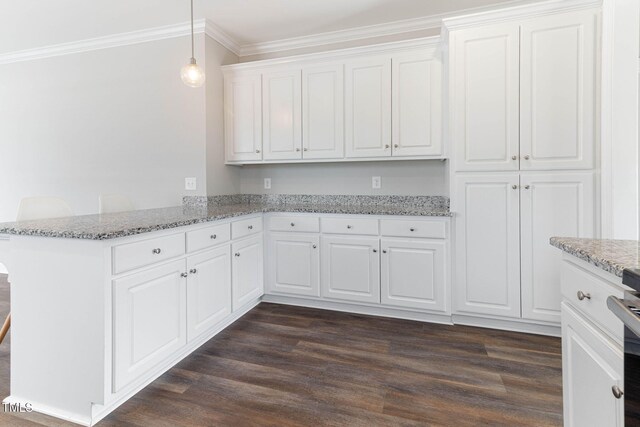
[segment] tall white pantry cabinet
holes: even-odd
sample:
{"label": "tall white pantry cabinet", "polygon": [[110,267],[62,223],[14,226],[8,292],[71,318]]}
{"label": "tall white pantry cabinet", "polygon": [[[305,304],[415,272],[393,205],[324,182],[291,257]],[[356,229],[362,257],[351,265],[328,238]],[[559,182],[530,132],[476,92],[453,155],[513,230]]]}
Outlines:
{"label": "tall white pantry cabinet", "polygon": [[471,17],[445,20],[448,43],[448,61],[449,139],[451,146],[451,206],[455,216],[455,240],[453,306],[454,316],[474,318],[479,317],[551,325],[560,324],[560,257],[548,243],[551,236],[593,237],[597,234],[595,215],[596,210],[597,86],[600,10],[593,8],[539,13],[534,16],[515,16],[510,20],[499,14],[493,22],[485,16],[474,22]]}

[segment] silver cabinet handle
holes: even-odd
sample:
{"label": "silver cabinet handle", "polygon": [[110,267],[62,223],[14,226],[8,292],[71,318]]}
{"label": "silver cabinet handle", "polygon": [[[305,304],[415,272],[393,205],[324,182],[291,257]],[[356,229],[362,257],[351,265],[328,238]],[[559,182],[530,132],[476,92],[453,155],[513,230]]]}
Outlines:
{"label": "silver cabinet handle", "polygon": [[399,148],[399,145],[398,144],[394,144],[394,148]]}
{"label": "silver cabinet handle", "polygon": [[312,245],[312,248],[315,249],[317,248],[317,245],[313,244],[315,245]]}
{"label": "silver cabinet handle", "polygon": [[180,277],[184,278],[188,277],[188,274],[186,273],[182,273],[181,272]]}
{"label": "silver cabinet handle", "polygon": [[152,253],[155,254],[159,254],[161,253],[161,249],[160,248],[156,248],[152,250]]}
{"label": "silver cabinet handle", "polygon": [[252,230],[253,228],[252,224],[251,226],[250,224],[248,227],[249,230]]}
{"label": "silver cabinet handle", "polygon": [[210,239],[214,239],[213,240],[217,238],[217,236],[218,235],[214,234],[210,236]]}
{"label": "silver cabinet handle", "polygon": [[379,251],[377,249],[373,249],[373,253],[377,253]]}
{"label": "silver cabinet handle", "polygon": [[303,152],[304,150],[305,152],[309,150],[307,148],[303,148]]}
{"label": "silver cabinet handle", "polygon": [[518,185],[514,185],[516,184],[512,185],[512,189],[516,190],[517,188],[518,190]]}
{"label": "silver cabinet handle", "polygon": [[616,385],[615,385],[611,387],[613,395],[616,399],[620,399],[623,395],[624,394],[622,390]]}
{"label": "silver cabinet handle", "polygon": [[296,224],[292,222],[291,224],[290,222],[291,227],[294,227],[295,225]]}
{"label": "silver cabinet handle", "polygon": [[411,232],[414,232],[415,230],[414,226],[413,228],[412,226],[410,229]]}
{"label": "silver cabinet handle", "polygon": [[189,273],[191,274],[195,274],[197,273],[197,269],[193,268],[194,269],[190,269]]}
{"label": "silver cabinet handle", "polygon": [[381,251],[385,254],[388,252],[386,251],[388,250],[384,249]]}
{"label": "silver cabinet handle", "polygon": [[585,299],[591,300],[591,296],[590,293],[585,293],[581,290],[577,292],[577,298],[581,301]]}
{"label": "silver cabinet handle", "polygon": [[510,158],[513,160],[517,160],[517,156],[515,155],[514,155]]}
{"label": "silver cabinet handle", "polygon": [[347,229],[352,229],[352,226],[351,225],[347,225]]}
{"label": "silver cabinet handle", "polygon": [[235,253],[235,255],[234,253],[235,257],[240,257],[240,253]]}
{"label": "silver cabinet handle", "polygon": [[524,188],[525,189],[527,190],[530,189],[530,185],[525,185]]}
{"label": "silver cabinet handle", "polygon": [[530,156],[529,155],[525,155],[524,158],[525,160],[529,160],[530,158]]}
{"label": "silver cabinet handle", "polygon": [[258,149],[255,150],[256,153],[260,153],[260,150]]}
{"label": "silver cabinet handle", "polygon": [[390,147],[389,143],[388,145],[387,143],[385,146],[385,149],[389,149]]}
{"label": "silver cabinet handle", "polygon": [[300,148],[296,148],[295,152],[296,150],[296,152],[300,152]]}

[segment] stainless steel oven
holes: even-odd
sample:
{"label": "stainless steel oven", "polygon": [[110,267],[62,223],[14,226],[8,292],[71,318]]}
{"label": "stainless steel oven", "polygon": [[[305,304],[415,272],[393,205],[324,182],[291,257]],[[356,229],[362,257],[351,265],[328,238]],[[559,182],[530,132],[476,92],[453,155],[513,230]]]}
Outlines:
{"label": "stainless steel oven", "polygon": [[615,388],[611,391],[619,398],[624,394],[625,426],[640,426],[640,271],[634,270],[625,270],[623,276],[623,283],[638,291],[626,291],[622,300],[611,295],[607,301],[608,308],[624,323],[624,382],[623,391]]}

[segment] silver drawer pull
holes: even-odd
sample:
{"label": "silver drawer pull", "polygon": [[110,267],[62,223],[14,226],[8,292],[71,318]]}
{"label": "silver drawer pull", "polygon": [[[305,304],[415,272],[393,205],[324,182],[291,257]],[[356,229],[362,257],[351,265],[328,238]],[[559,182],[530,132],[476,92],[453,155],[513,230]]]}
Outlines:
{"label": "silver drawer pull", "polygon": [[411,232],[414,232],[415,230],[414,226],[413,228],[412,226],[410,229]]}
{"label": "silver drawer pull", "polygon": [[373,253],[377,253],[379,251],[377,249],[373,249]]}
{"label": "silver drawer pull", "polygon": [[351,225],[347,225],[347,229],[352,229],[352,226]]}
{"label": "silver drawer pull", "polygon": [[387,250],[385,249],[384,248],[382,252],[385,254],[387,253]]}
{"label": "silver drawer pull", "polygon": [[180,277],[184,278],[188,277],[188,274],[186,273],[182,273],[181,272]]}
{"label": "silver drawer pull", "polygon": [[514,155],[510,158],[513,160],[517,160],[517,156],[515,155]]}
{"label": "silver drawer pull", "polygon": [[314,244],[312,247],[314,249],[318,248],[316,247],[318,246]]}
{"label": "silver drawer pull", "polygon": [[211,239],[215,239],[218,237],[216,236],[218,235],[214,234],[210,236]]}
{"label": "silver drawer pull", "polygon": [[622,390],[616,385],[615,385],[611,387],[613,395],[616,399],[620,399],[623,395],[624,394]]}
{"label": "silver drawer pull", "polygon": [[197,269],[193,268],[194,269],[190,269],[189,273],[191,274],[195,274],[197,273]]}
{"label": "silver drawer pull", "polygon": [[240,257],[240,253],[236,253],[234,254],[236,257]]}
{"label": "silver drawer pull", "polygon": [[156,248],[152,250],[152,253],[155,254],[159,254],[161,253],[161,249],[160,248]]}
{"label": "silver drawer pull", "polygon": [[291,227],[294,227],[296,225],[293,223],[294,222],[290,223]]}
{"label": "silver drawer pull", "polygon": [[578,291],[577,294],[577,298],[581,301],[585,299],[591,300],[591,296],[589,293],[585,293],[582,291]]}
{"label": "silver drawer pull", "polygon": [[253,228],[252,224],[251,226],[250,224],[248,227],[249,230],[252,230]]}

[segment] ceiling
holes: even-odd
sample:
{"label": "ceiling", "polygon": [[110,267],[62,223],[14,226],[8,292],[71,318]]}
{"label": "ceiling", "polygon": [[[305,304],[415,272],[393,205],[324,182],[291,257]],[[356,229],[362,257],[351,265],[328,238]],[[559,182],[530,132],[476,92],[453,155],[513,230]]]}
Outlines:
{"label": "ceiling", "polygon": [[[241,45],[285,39],[433,15],[444,14],[466,9],[484,7],[495,4],[533,2],[537,0],[194,0],[195,19],[208,18]],[[189,0],[0,0],[0,54],[144,29],[187,22],[189,18]]]}

